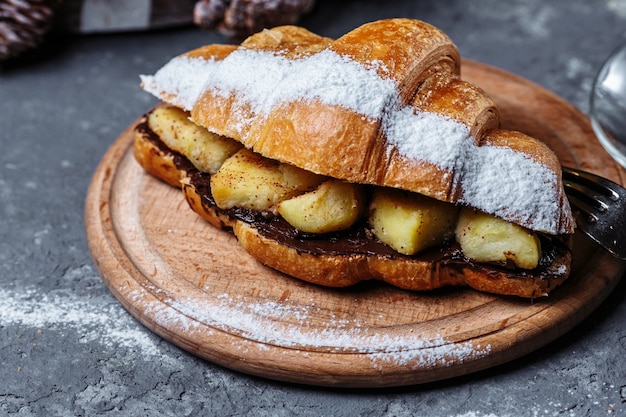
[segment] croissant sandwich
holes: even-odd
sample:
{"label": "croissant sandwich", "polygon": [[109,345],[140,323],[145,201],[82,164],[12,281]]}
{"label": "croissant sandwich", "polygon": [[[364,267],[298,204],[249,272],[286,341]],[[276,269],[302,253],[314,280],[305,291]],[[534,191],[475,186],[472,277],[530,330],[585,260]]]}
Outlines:
{"label": "croissant sandwich", "polygon": [[533,298],[547,294],[569,277],[571,258],[568,242],[575,226],[561,180],[560,165],[554,153],[540,141],[517,132],[500,129],[497,107],[481,89],[460,79],[459,51],[443,32],[424,22],[408,19],[391,19],[366,24],[333,41],[296,26],[284,26],[254,34],[239,45],[208,45],[174,58],[152,76],[141,76],[143,88],[164,102],[142,117],[135,128],[134,157],[147,172],[181,189],[191,208],[216,227],[231,230],[248,253],[266,265],[291,276],[323,286],[343,287],[374,278],[408,290],[428,290],[453,285],[465,285],[484,292]]}

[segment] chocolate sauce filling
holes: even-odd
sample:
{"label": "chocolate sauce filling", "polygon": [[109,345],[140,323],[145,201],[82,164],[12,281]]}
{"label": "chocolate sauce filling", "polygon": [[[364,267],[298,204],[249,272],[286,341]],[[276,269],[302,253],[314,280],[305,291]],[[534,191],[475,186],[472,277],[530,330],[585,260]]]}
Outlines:
{"label": "chocolate sauce filling", "polygon": [[445,245],[424,250],[414,255],[409,256],[401,254],[375,238],[368,225],[366,220],[362,220],[349,229],[323,235],[304,233],[293,227],[281,217],[268,212],[261,212],[239,207],[228,209],[220,209],[216,204],[211,193],[210,175],[196,170],[186,157],[168,148],[149,128],[145,122],[138,125],[137,129],[158,147],[164,153],[173,155],[173,160],[177,168],[186,171],[190,184],[200,196],[205,210],[219,213],[231,219],[236,219],[253,225],[262,236],[276,241],[300,252],[320,256],[328,255],[334,256],[368,255],[386,257],[392,259],[408,258],[418,261],[424,261],[462,268],[470,266],[474,269],[481,270],[486,274],[505,271],[508,276],[521,278],[532,277],[548,278],[555,275],[551,267],[557,259],[568,255],[569,249],[559,238],[540,234],[542,253],[538,266],[532,270],[517,269],[512,263],[503,264],[497,263],[482,264],[476,263],[464,256],[459,244],[453,241]]}

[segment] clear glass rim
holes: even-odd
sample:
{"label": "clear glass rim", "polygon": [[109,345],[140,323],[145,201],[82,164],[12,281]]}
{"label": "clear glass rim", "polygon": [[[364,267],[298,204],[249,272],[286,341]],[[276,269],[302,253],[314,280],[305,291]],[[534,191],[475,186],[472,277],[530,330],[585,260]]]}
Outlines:
{"label": "clear glass rim", "polygon": [[[592,128],[598,140],[611,157],[626,169],[626,145],[621,145],[614,139],[609,136],[601,124],[597,119],[596,114],[596,93],[599,82],[603,79],[608,68],[608,64],[618,55],[626,50],[626,42],[622,42],[616,47],[612,51],[604,61],[594,78],[589,101],[589,105],[590,117]],[[626,77],[626,72],[623,76]]]}

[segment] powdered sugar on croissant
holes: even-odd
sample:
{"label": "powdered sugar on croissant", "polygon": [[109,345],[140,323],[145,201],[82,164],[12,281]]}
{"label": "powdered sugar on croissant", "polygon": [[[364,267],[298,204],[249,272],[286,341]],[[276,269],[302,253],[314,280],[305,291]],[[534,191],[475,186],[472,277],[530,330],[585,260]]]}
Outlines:
{"label": "powdered sugar on croissant", "polygon": [[496,108],[480,89],[462,81],[459,76],[460,60],[455,46],[441,31],[418,20],[393,19],[367,24],[334,41],[292,26],[280,27],[253,36],[240,46],[216,45],[201,48],[173,59],[152,76],[142,76],[143,88],[161,99],[191,112],[192,121],[212,131],[235,139],[264,156],[286,162],[317,173],[353,182],[403,188],[445,201],[468,205],[531,229],[552,234],[572,233],[574,226],[569,205],[564,195],[557,158],[543,143],[520,133],[500,130]]}

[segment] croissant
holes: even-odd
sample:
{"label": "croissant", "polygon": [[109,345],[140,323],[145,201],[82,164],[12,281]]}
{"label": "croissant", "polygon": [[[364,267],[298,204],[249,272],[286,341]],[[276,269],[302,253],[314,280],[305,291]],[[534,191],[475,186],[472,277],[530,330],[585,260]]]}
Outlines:
{"label": "croissant", "polygon": [[[141,76],[143,88],[183,113],[185,121],[233,144],[215,169],[200,166],[195,155],[207,153],[206,145],[190,144],[177,137],[165,142],[150,124],[148,114],[136,126],[135,157],[149,173],[182,188],[191,208],[215,225],[231,229],[247,252],[267,265],[292,276],[324,286],[344,286],[374,278],[410,290],[429,290],[449,285],[467,285],[486,292],[532,297],[547,294],[569,276],[571,256],[567,243],[575,224],[562,186],[558,157],[542,142],[521,133],[501,129],[497,107],[481,89],[460,79],[460,53],[446,33],[422,21],[409,19],[389,19],[366,24],[335,40],[317,35],[297,26],[284,26],[256,33],[238,45],[208,45],[174,58],[152,76]],[[412,199],[419,197],[451,208],[443,235],[436,233],[432,243],[412,254],[391,250],[383,235],[392,227],[384,217],[380,229],[372,213],[387,203],[385,189]],[[297,169],[301,183],[267,206],[236,206],[220,204],[222,190],[217,184],[236,158]],[[521,268],[505,253],[505,260],[473,258],[459,244],[475,223],[460,224],[468,210],[522,229],[541,250],[536,263]],[[339,182],[355,186],[332,198],[349,201],[344,211],[354,212],[354,219],[340,230],[306,233],[284,219],[293,216],[286,201],[315,192],[320,185],[332,189]],[[230,182],[236,188],[241,180]]]}

